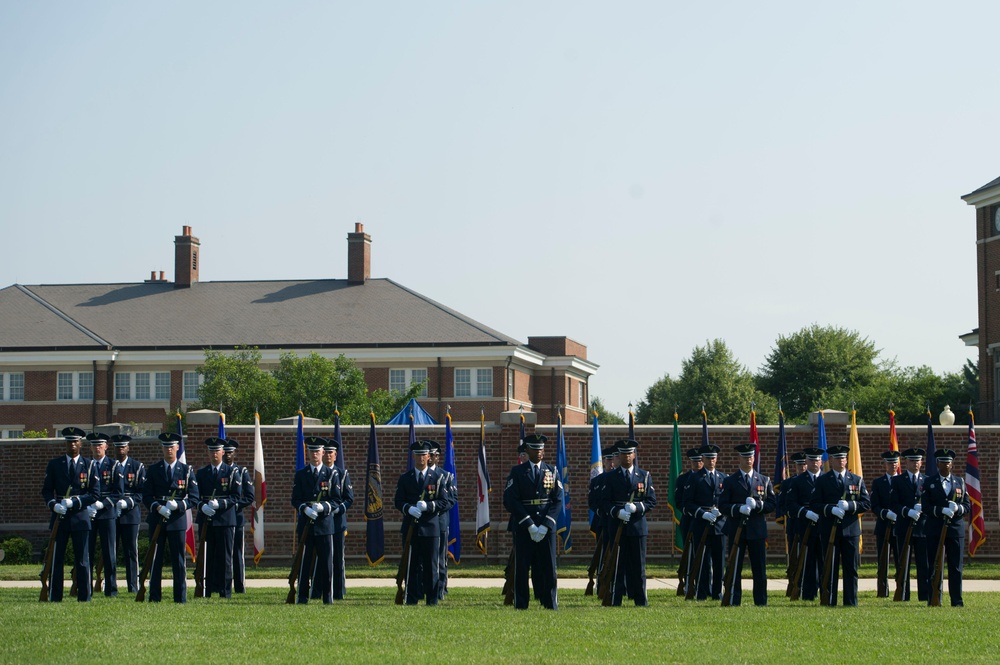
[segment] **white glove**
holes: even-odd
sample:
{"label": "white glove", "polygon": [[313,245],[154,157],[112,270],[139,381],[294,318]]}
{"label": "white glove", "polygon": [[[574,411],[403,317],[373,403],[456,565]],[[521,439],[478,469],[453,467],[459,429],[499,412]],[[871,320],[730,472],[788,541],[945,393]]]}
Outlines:
{"label": "white glove", "polygon": [[422,512],[423,512],[427,511],[429,507],[427,502],[425,501],[419,501],[416,505],[418,509]]}
{"label": "white glove", "polygon": [[94,519],[98,511],[95,505],[92,504],[88,506],[87,505],[86,510],[88,515],[90,519]]}
{"label": "white glove", "polygon": [[210,503],[206,503],[201,506],[201,512],[205,514],[206,516],[210,517],[214,516],[216,511],[211,507]]}
{"label": "white glove", "polygon": [[323,514],[325,511],[325,507],[322,503],[315,502],[310,506],[317,514]]}
{"label": "white glove", "polygon": [[716,519],[720,517],[721,515],[721,511],[716,506],[712,506],[711,512]]}
{"label": "white glove", "polygon": [[53,507],[53,512],[59,515],[64,515],[68,512],[66,507],[61,503],[56,503]]}
{"label": "white glove", "polygon": [[815,524],[819,520],[819,515],[813,511],[807,510],[805,517],[809,520]]}
{"label": "white glove", "polygon": [[219,501],[213,498],[210,502],[211,507],[215,510],[219,509],[220,505]]}
{"label": "white glove", "polygon": [[311,507],[307,506],[303,511],[306,516],[310,519],[315,520],[319,517],[319,513]]}
{"label": "white glove", "polygon": [[99,500],[92,504],[96,509],[98,511],[103,510],[105,506],[103,502]]}
{"label": "white glove", "polygon": [[636,504],[630,502],[625,505],[625,507],[628,511],[630,515],[635,513],[637,512],[637,508]]}
{"label": "white glove", "polygon": [[631,513],[629,513],[625,506],[618,512],[618,518],[625,523],[628,523],[631,517]]}
{"label": "white glove", "polygon": [[745,504],[747,506],[752,510],[755,508],[756,504],[755,499],[752,497],[747,497]]}
{"label": "white glove", "polygon": [[909,509],[907,512],[907,516],[914,521],[918,520],[921,515],[921,510],[917,509]]}
{"label": "white glove", "polygon": [[886,511],[886,516],[888,520],[894,523],[896,522],[898,517],[896,513],[890,510]]}
{"label": "white glove", "polygon": [[538,539],[538,543],[545,538],[548,532],[548,527],[544,526],[539,526],[537,529]]}
{"label": "white glove", "polygon": [[161,505],[158,509],[158,513],[166,520],[170,518],[172,512],[169,507],[165,505]]}
{"label": "white glove", "polygon": [[534,537],[538,531],[539,526],[532,524],[528,527],[529,534]]}
{"label": "white glove", "polygon": [[171,499],[167,501],[166,506],[170,509],[168,510],[174,511],[178,509],[178,504],[176,500]]}
{"label": "white glove", "polygon": [[958,508],[958,504],[957,503],[953,501],[949,501],[948,506],[948,508],[952,510],[953,512],[957,512]]}
{"label": "white glove", "polygon": [[710,524],[714,524],[717,518],[714,512],[706,511],[702,513],[701,518],[705,520]]}
{"label": "white glove", "polygon": [[61,502],[62,505],[66,508],[72,508],[73,506],[73,499],[69,498],[64,498]]}
{"label": "white glove", "polygon": [[848,502],[846,500],[842,499],[837,502],[837,507],[844,511],[848,510],[849,506]]}
{"label": "white glove", "polygon": [[331,515],[337,515],[341,512],[343,507],[342,504],[335,504],[333,507]]}
{"label": "white glove", "polygon": [[949,507],[945,507],[941,509],[942,514],[943,514],[949,518],[953,518],[955,511],[953,510]]}
{"label": "white glove", "polygon": [[123,499],[121,499],[117,501],[117,506],[119,510],[125,510],[127,507],[127,502]]}
{"label": "white glove", "polygon": [[416,506],[411,506],[407,511],[410,516],[416,519],[419,519],[423,512]]}
{"label": "white glove", "polygon": [[842,520],[846,514],[846,511],[838,506],[834,506],[836,507],[831,508],[831,513]]}
{"label": "white glove", "polygon": [[752,510],[750,506],[748,505],[744,505],[739,508],[739,512],[743,515],[745,516],[749,516]]}

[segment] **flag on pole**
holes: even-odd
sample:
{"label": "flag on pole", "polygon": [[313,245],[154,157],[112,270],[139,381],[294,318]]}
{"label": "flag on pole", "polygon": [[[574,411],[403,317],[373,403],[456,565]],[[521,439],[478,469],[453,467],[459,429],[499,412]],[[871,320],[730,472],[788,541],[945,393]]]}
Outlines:
{"label": "flag on pole", "polygon": [[377,566],[384,558],[384,532],[381,475],[376,434],[376,422],[374,413],[370,411],[370,432],[366,474],[364,519],[366,523],[366,557],[371,567]]}
{"label": "flag on pole", "polygon": [[489,494],[491,487],[486,458],[485,439],[485,420],[483,411],[481,409],[481,423],[480,444],[477,465],[477,483],[478,495],[476,520],[477,536],[477,546],[483,554],[487,555],[487,538],[490,527]]}
{"label": "flag on pole", "polygon": [[970,557],[974,557],[980,545],[986,540],[979,472],[978,452],[974,424],[974,415],[970,408],[969,414],[970,418],[968,440],[968,446],[965,475],[966,489],[971,505],[971,517],[969,529],[969,542],[968,549]]}
{"label": "flag on pole", "polygon": [[[338,409],[335,406],[335,419],[333,440],[336,445],[336,452],[335,467],[339,472],[341,480],[341,491],[344,487],[348,482],[348,477],[346,467],[346,462],[344,456],[341,432],[340,414]],[[347,537],[348,531],[345,524],[344,536]]]}
{"label": "flag on pole", "polygon": [[[863,478],[863,474],[861,460],[860,446],[856,420],[856,411],[852,406],[851,419],[851,427],[850,431],[848,461],[847,470]],[[861,552],[863,537],[859,535],[858,551]],[[859,515],[859,527],[864,519]]]}
{"label": "flag on pole", "polygon": [[260,558],[265,550],[264,539],[264,508],[267,499],[262,442],[259,413],[255,413],[254,444],[254,502],[252,508],[252,521],[251,526],[253,538],[254,554],[254,561],[255,565],[259,564]]}
{"label": "flag on pole", "polygon": [[412,403],[411,404],[408,416],[408,444],[406,449],[407,471],[409,472],[413,471],[414,467],[413,455],[409,453],[416,442],[415,431],[415,424]]}
{"label": "flag on pole", "polygon": [[218,438],[224,440],[228,437],[226,435],[225,418],[225,414],[220,410],[219,416],[218,431]]}
{"label": "flag on pole", "polygon": [[829,466],[827,448],[827,442],[825,428],[825,423],[822,408],[817,411],[818,416],[817,431],[817,447],[823,450],[823,454],[824,470],[829,470]]}
{"label": "flag on pole", "polygon": [[296,470],[300,470],[306,467],[304,432],[303,431],[303,422],[304,414],[300,409],[297,415],[297,423],[296,446],[297,450],[296,455]]}
{"label": "flag on pole", "polygon": [[684,542],[683,535],[679,528],[682,511],[682,506],[676,505],[673,486],[683,471],[683,462],[681,456],[681,445],[678,426],[678,415],[675,410],[674,415],[673,431],[670,464],[670,476],[668,496],[668,504],[671,510],[674,527],[674,546],[677,551],[683,551]]}
{"label": "flag on pole", "polygon": [[[779,409],[779,432],[774,471],[772,482],[775,493],[778,494],[781,490],[781,486],[788,476],[787,451],[787,443],[785,430],[784,413]],[[785,513],[783,501],[778,501],[775,515],[777,524],[785,525]]]}
{"label": "flag on pole", "polygon": [[524,448],[524,441],[526,437],[525,428],[525,420],[524,415],[522,410],[520,414],[519,435],[519,444],[517,454],[517,458],[519,464],[520,462],[520,453]]}
{"label": "flag on pole", "polygon": [[755,411],[752,407],[750,417],[750,443],[753,443],[755,447],[755,454],[753,468],[756,472],[760,473],[760,447],[757,429]]}
{"label": "flag on pole", "polygon": [[[461,543],[459,509],[457,500],[449,512],[449,530],[447,550],[449,556],[456,564],[460,564],[461,552]],[[446,417],[445,444],[445,451],[443,467],[445,471],[451,473],[456,487],[458,483],[456,470],[451,417],[447,412]]]}
{"label": "flag on pole", "polygon": [[[590,480],[592,480],[603,472],[600,436],[599,427],[599,417],[596,409],[593,413],[592,444],[592,448],[590,464]],[[598,534],[593,530],[594,518],[594,512],[589,509],[588,514],[591,527],[591,532],[596,538]]]}
{"label": "flag on pole", "polygon": [[702,446],[709,445],[709,439],[707,425],[707,414],[703,405],[701,413],[702,419]]}
{"label": "flag on pole", "polygon": [[935,439],[933,431],[932,416],[929,405],[926,412],[927,420],[927,444],[924,459],[931,465],[935,465],[935,449],[936,451]]}
{"label": "flag on pole", "polygon": [[568,483],[568,465],[566,447],[562,427],[562,418],[560,410],[557,417],[557,470],[559,481],[562,486],[562,503],[557,518],[557,534],[561,540],[563,554],[572,552],[571,527],[571,501]]}
{"label": "flag on pole", "polygon": [[628,439],[635,440],[635,433],[634,429],[635,425],[634,420],[634,416],[631,401],[628,406]]}
{"label": "flag on pole", "polygon": [[[185,535],[185,548],[190,555],[193,563],[196,562],[196,552],[194,526],[191,510],[189,508],[186,512],[187,522],[187,529]],[[187,464],[182,421],[182,416],[178,408],[176,415],[177,421],[177,434],[182,438],[179,444],[177,460],[184,464]]]}
{"label": "flag on pole", "polygon": [[898,452],[899,448],[896,430],[895,412],[891,409],[889,411],[889,450]]}

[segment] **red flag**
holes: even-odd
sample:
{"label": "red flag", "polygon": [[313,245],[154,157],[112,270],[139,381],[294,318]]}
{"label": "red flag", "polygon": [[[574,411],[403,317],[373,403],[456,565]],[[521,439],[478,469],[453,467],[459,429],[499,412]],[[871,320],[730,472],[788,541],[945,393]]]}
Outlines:
{"label": "red flag", "polygon": [[899,450],[898,441],[896,433],[895,413],[890,408],[889,413],[890,420],[889,427],[889,450],[898,452]]}
{"label": "red flag", "polygon": [[970,419],[968,439],[968,447],[965,476],[967,496],[970,500],[972,509],[969,530],[969,555],[973,557],[981,544],[986,540],[979,472],[978,456],[973,414],[970,410],[969,415]]}

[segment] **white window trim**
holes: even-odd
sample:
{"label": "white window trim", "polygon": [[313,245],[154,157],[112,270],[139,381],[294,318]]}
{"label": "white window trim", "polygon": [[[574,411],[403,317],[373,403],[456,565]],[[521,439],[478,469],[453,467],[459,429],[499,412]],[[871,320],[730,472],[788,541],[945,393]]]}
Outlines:
{"label": "white window trim", "polygon": [[[197,392],[204,383],[204,375],[199,372],[185,370],[182,374],[182,383],[181,387],[182,395],[182,400],[190,402],[195,401],[199,399]],[[186,378],[191,375],[193,375],[197,377],[195,394],[193,397],[189,397],[184,394],[187,387]]]}
{"label": "white window trim", "polygon": [[[24,425],[5,424],[0,426],[0,439],[23,438],[23,434],[26,429]],[[18,432],[21,436],[14,437],[9,435],[14,432]]]}
{"label": "white window trim", "polygon": [[[5,372],[0,374],[0,401],[9,402],[23,402],[25,389],[24,376],[24,372]],[[11,384],[11,376],[21,376],[21,398],[10,398]]]}
{"label": "white window trim", "polygon": [[[391,379],[392,372],[404,372],[404,380],[405,388],[403,392],[411,387],[416,383],[424,383],[423,391],[417,397],[427,397],[428,392],[427,388],[429,373],[426,368],[389,368],[390,375],[389,386],[390,391],[399,389],[393,387]],[[415,380],[413,376],[413,372],[424,372],[424,378],[419,381]]]}
{"label": "white window trim", "polygon": [[[113,383],[113,393],[116,402],[163,403],[170,403],[170,370],[140,370],[138,371],[122,372],[115,372]],[[149,397],[137,398],[137,375],[144,374],[149,375],[149,382],[147,386],[149,391]],[[156,374],[168,374],[167,397],[159,398],[156,395]],[[128,397],[119,396],[119,376],[129,376]]]}
{"label": "white window trim", "polygon": [[[453,393],[455,398],[468,398],[493,397],[493,378],[493,367],[455,367],[453,374]],[[459,371],[469,371],[470,375],[470,394],[466,395],[458,395],[458,383],[457,375]],[[488,394],[479,393],[479,385],[478,374],[480,370],[488,370],[490,373],[490,379],[489,383],[490,387]]]}
{"label": "white window trim", "polygon": [[[56,402],[84,401],[89,401],[93,399],[94,391],[96,388],[92,371],[57,371],[56,392]],[[72,377],[72,397],[68,398],[61,398],[59,395],[59,374],[70,374]],[[91,379],[90,387],[92,395],[83,397],[80,393],[80,379],[81,375],[90,375]]]}

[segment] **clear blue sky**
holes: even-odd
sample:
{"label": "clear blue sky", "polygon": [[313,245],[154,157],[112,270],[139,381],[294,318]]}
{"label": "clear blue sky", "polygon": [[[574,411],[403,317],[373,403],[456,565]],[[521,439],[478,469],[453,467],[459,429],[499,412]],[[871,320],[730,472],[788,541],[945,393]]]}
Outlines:
{"label": "clear blue sky", "polygon": [[723,337],[746,367],[757,370],[778,337],[816,322],[856,329],[900,363],[956,372],[972,353],[956,337],[977,325],[974,211],[958,198],[999,176],[997,117],[1000,100],[996,38],[1000,4],[994,2],[678,3],[508,2],[218,2],[208,3],[8,2],[0,4],[0,221],[5,247],[0,283],[140,282],[155,268],[173,279],[173,237],[187,224],[202,241],[202,280],[346,277],[346,234],[361,220],[373,237],[373,276],[390,278],[515,337],[565,334],[589,346],[590,359],[602,365],[591,391],[620,413],[664,373],[676,374],[694,346]]}

